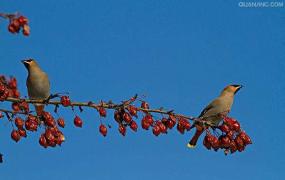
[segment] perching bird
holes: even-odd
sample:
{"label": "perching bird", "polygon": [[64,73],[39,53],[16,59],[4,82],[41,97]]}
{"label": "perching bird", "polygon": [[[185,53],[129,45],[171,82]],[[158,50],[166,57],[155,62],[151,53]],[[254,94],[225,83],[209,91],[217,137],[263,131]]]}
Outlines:
{"label": "perching bird", "polygon": [[[207,125],[209,125],[212,127],[217,127],[223,118],[223,117],[227,115],[231,109],[234,99],[234,95],[244,86],[240,85],[228,85],[228,86],[224,88],[220,95],[209,104],[201,113],[198,118],[207,122]],[[191,128],[196,127],[196,131],[194,135],[187,145],[190,149],[191,148],[195,147],[196,143],[197,143],[198,139],[205,129],[201,122],[196,121],[192,126]]]}
{"label": "perching bird", "polygon": [[[33,100],[40,99],[45,100],[49,98],[50,94],[50,83],[47,75],[39,66],[36,61],[32,59],[27,59],[29,60],[22,60],[22,62],[25,66],[28,71],[28,75],[26,83],[27,88],[28,92],[29,98]],[[44,109],[44,105],[42,104],[34,104],[35,106],[36,112],[38,116],[40,116]]]}

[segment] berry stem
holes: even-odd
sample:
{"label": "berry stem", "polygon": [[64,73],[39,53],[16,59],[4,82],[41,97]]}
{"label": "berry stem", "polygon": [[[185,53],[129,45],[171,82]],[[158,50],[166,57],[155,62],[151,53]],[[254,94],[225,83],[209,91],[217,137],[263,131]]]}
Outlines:
{"label": "berry stem", "polygon": [[0,13],[0,17],[4,18],[5,19],[10,19],[8,20],[12,19],[18,15],[17,11],[16,13],[10,14],[4,13]]}

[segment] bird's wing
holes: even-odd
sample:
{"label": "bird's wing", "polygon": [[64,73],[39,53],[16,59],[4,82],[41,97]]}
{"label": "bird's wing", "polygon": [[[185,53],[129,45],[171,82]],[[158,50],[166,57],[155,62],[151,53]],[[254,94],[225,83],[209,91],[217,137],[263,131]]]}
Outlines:
{"label": "bird's wing", "polygon": [[218,98],[214,100],[204,108],[202,112],[200,113],[199,118],[203,117],[208,111],[215,107],[215,105],[218,105],[219,103],[219,98]]}
{"label": "bird's wing", "polygon": [[206,106],[200,114],[198,118],[200,118],[209,110],[213,107],[211,103],[207,106]]}

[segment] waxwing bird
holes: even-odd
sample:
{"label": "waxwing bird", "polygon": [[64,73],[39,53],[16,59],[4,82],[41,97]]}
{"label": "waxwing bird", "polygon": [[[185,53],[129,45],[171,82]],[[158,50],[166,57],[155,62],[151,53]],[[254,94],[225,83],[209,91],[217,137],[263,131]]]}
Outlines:
{"label": "waxwing bird", "polygon": [[[49,98],[50,94],[50,83],[48,77],[48,75],[41,69],[36,61],[32,59],[27,59],[29,60],[22,60],[22,62],[25,66],[28,71],[28,75],[26,83],[29,98],[33,100],[41,99],[44,100]],[[35,108],[36,111],[38,116],[42,113],[44,109],[44,105],[42,104],[34,104]]]}
{"label": "waxwing bird", "polygon": [[[207,122],[207,125],[213,127],[217,127],[223,118],[224,117],[230,112],[234,100],[234,96],[243,86],[241,85],[227,85],[223,90],[219,96],[215,99],[207,106],[204,109],[201,113],[198,118]],[[192,126],[191,128],[196,127],[196,131],[194,135],[187,145],[190,148],[194,148],[200,136],[204,131],[205,130],[205,126],[200,122],[196,121]]]}

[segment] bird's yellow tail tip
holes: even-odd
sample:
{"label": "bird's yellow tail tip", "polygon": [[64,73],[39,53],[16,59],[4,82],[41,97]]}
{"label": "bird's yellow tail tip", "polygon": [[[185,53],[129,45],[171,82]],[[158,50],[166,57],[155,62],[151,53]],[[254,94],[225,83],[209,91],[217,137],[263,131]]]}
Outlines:
{"label": "bird's yellow tail tip", "polygon": [[191,145],[189,142],[187,145],[188,148],[195,148],[195,145]]}

